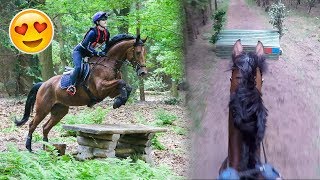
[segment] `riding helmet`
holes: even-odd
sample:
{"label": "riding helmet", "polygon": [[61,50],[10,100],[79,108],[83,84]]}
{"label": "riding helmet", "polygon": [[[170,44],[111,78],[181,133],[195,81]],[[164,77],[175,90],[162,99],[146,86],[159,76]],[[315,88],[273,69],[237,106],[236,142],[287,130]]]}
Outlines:
{"label": "riding helmet", "polygon": [[103,19],[107,19],[108,18],[108,14],[105,12],[100,11],[96,13],[95,13],[92,18],[93,23],[95,23],[100,20]]}

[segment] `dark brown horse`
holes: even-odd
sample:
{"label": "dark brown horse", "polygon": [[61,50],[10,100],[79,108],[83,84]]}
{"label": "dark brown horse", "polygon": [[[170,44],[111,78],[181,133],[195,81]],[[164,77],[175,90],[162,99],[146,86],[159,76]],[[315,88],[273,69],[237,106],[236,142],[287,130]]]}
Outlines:
{"label": "dark brown horse", "polygon": [[220,172],[228,167],[234,168],[237,171],[244,171],[250,169],[254,169],[257,164],[260,164],[260,145],[263,139],[265,132],[266,124],[267,110],[263,104],[261,92],[262,84],[262,74],[266,69],[266,65],[264,55],[264,49],[263,44],[259,41],[256,47],[256,52],[245,52],[239,39],[234,45],[233,49],[232,60],[233,61],[231,83],[229,109],[229,118],[228,122],[229,126],[228,156],[220,168]]}
{"label": "dark brown horse", "polygon": [[31,145],[32,134],[40,122],[51,112],[51,117],[43,126],[43,140],[48,142],[48,134],[52,127],[56,125],[68,112],[70,106],[81,106],[86,105],[91,106],[107,97],[116,97],[113,107],[116,108],[125,104],[131,91],[130,86],[121,78],[120,68],[123,62],[126,60],[130,61],[132,65],[136,66],[137,75],[142,76],[147,74],[145,55],[146,57],[146,50],[143,43],[147,40],[141,40],[139,35],[137,38],[128,35],[115,40],[111,40],[109,44],[109,49],[105,57],[93,57],[88,60],[91,67],[91,72],[86,82],[85,83],[87,88],[83,87],[84,88],[77,87],[78,91],[74,96],[70,96],[65,90],[60,88],[61,75],[54,76],[45,82],[35,84],[29,93],[26,103],[24,115],[21,121],[17,121],[15,122],[17,126],[21,126],[27,122],[35,104],[35,116],[29,125],[29,131],[26,143],[26,148],[32,152]]}

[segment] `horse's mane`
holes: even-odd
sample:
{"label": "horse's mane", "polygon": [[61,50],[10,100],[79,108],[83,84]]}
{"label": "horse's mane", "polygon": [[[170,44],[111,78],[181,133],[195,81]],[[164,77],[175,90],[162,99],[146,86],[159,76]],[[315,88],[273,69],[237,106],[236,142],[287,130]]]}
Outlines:
{"label": "horse's mane", "polygon": [[263,104],[261,94],[255,86],[256,85],[255,81],[256,71],[257,67],[259,67],[261,73],[266,71],[266,64],[264,56],[259,56],[252,52],[247,53],[243,51],[240,55],[232,57],[233,63],[233,69],[238,69],[242,77],[238,87],[235,92],[231,96],[229,106],[232,111],[234,122],[236,127],[240,129],[245,134],[244,139],[247,144],[252,147],[259,145],[263,138],[265,133],[266,124],[267,110]]}
{"label": "horse's mane", "polygon": [[[113,37],[112,38],[106,45],[107,47],[106,52],[108,52],[111,48],[112,47],[116,44],[120,42],[125,40],[129,40],[136,39],[136,37],[132,35],[126,34],[120,34],[116,35]],[[141,39],[140,42],[141,43],[142,43]]]}

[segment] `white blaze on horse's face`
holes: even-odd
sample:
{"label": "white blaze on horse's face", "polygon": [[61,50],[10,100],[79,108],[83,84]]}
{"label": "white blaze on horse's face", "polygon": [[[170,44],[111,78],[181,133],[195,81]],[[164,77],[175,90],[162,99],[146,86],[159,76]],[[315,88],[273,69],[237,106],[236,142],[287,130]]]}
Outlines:
{"label": "white blaze on horse's face", "polygon": [[136,64],[136,69],[138,76],[142,76],[142,77],[146,75],[147,75],[146,61],[145,59],[146,55],[146,51],[143,45],[138,45],[134,47],[134,53],[133,51],[134,60],[137,61],[133,64]]}

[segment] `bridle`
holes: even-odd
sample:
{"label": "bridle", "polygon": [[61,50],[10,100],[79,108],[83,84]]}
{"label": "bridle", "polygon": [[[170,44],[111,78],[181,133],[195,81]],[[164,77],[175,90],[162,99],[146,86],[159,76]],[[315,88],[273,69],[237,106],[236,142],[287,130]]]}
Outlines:
{"label": "bridle", "polygon": [[[243,79],[243,77],[241,76],[236,76],[235,78],[239,80]],[[263,75],[259,67],[257,67],[257,71],[259,69],[261,77],[263,77]],[[256,86],[256,79],[257,75],[254,76],[255,82],[254,80]],[[261,84],[263,84],[264,80],[264,78],[262,78]],[[232,76],[230,76],[230,82],[232,82]],[[233,74],[234,70],[234,69],[231,69]],[[239,69],[238,67],[237,69]]]}
{"label": "bridle", "polygon": [[135,47],[138,46],[142,46],[142,47],[145,45],[141,44],[134,44],[134,47],[127,50],[130,51],[131,49],[133,56],[133,57],[131,61],[132,62],[134,63],[131,63],[132,65],[136,70],[137,71],[142,68],[147,66],[144,64],[140,64],[137,60],[135,54]]}
{"label": "bridle", "polygon": [[[106,68],[111,68],[115,70],[115,71],[119,71],[121,66],[122,66],[122,64],[127,60],[116,60],[116,68],[113,68],[109,66],[105,65],[100,62],[103,62],[105,60],[111,59],[107,56],[103,56],[105,57],[98,57],[98,61],[94,62],[87,62],[87,63],[92,65],[93,66],[92,68],[92,72],[97,65],[98,65],[102,66]],[[133,57],[131,61],[134,62],[132,65],[136,70],[137,71],[141,68],[147,66],[144,64],[140,64],[137,60],[134,54],[135,49],[133,48],[128,48],[127,52],[126,53],[130,52],[128,51],[133,51]],[[136,46],[135,44],[134,47]],[[144,45],[139,45],[142,46]]]}

